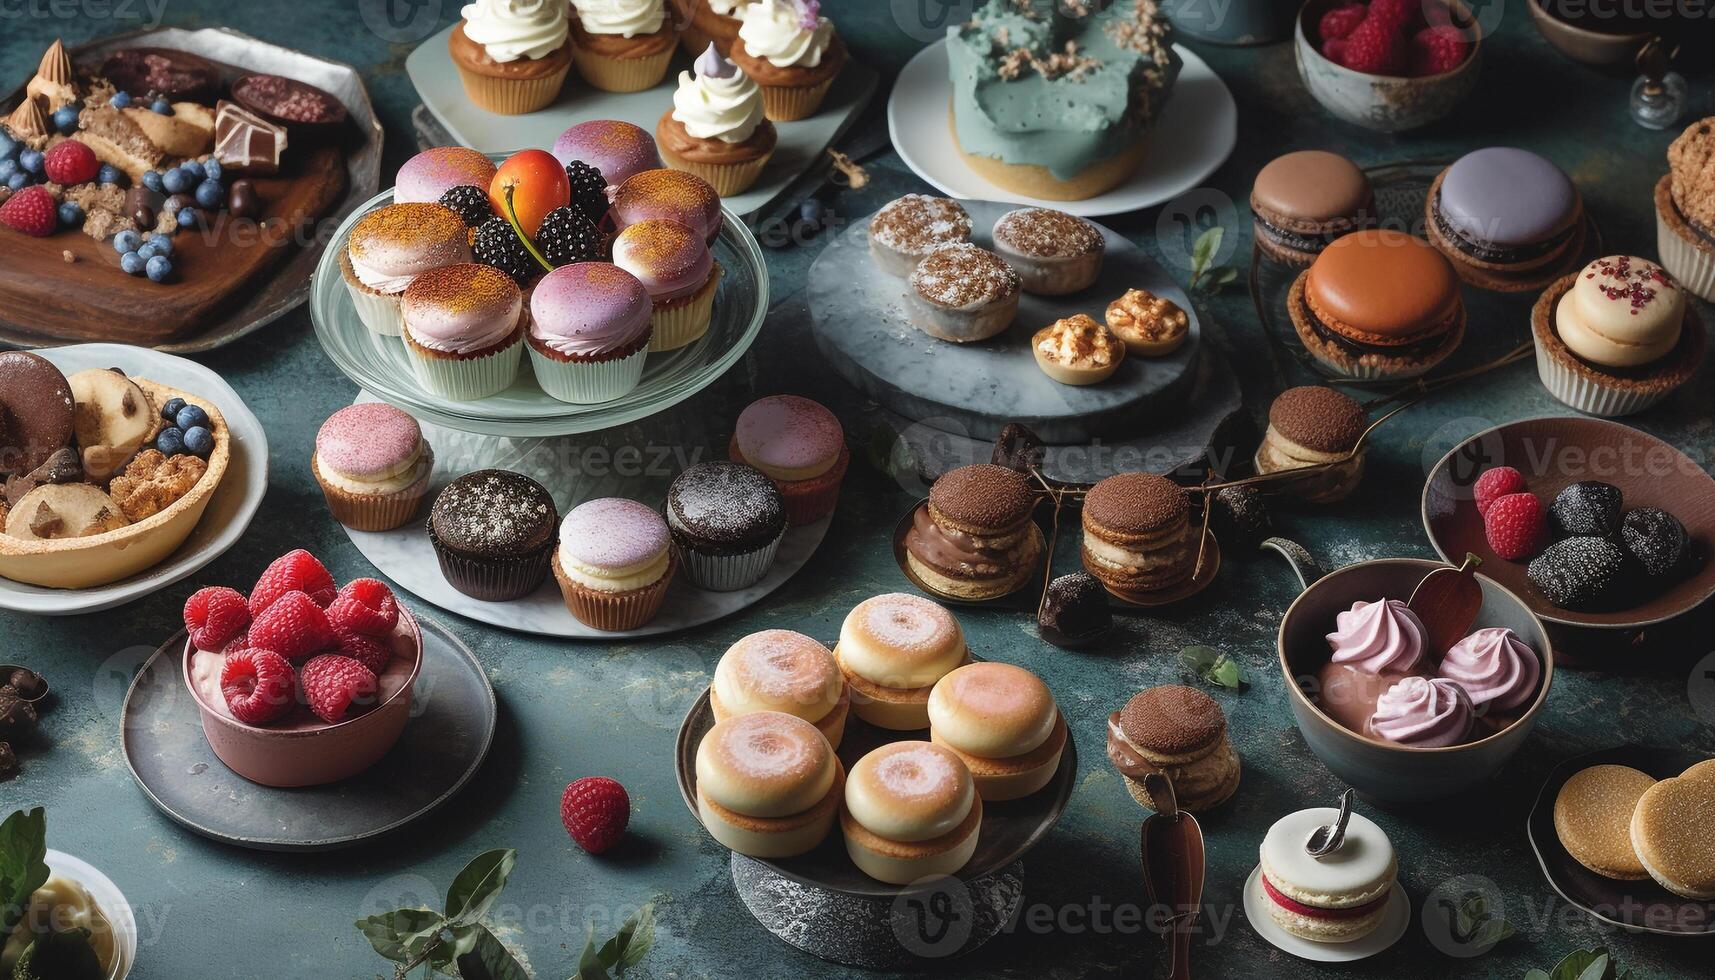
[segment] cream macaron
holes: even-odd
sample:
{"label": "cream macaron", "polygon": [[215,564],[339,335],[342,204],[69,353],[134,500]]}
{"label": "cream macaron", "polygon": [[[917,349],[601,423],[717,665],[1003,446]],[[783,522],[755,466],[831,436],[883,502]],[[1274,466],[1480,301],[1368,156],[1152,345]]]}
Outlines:
{"label": "cream macaron", "polygon": [[934,684],[927,706],[933,742],[955,753],[970,771],[983,800],[1002,801],[1022,798],[1043,789],[1057,770],[1068,736],[1066,724],[1049,689],[1034,673],[1016,666],[997,662],[980,662],[958,667]]}
{"label": "cream macaron", "polygon": [[845,805],[839,816],[847,851],[856,866],[869,876],[890,884],[908,884],[929,876],[954,874],[971,860],[979,838],[983,805],[970,773],[954,752],[930,742],[904,741],[886,744],[868,753],[853,766],[844,790]]}
{"label": "cream macaron", "polygon": [[1685,295],[1658,264],[1633,256],[1615,256],[1595,260],[1585,267],[1558,302],[1554,324],[1563,343],[1582,360],[1608,368],[1633,368],[1659,361],[1677,346],[1684,325]]}
{"label": "cream macaron", "polygon": [[853,712],[874,726],[908,732],[929,726],[928,702],[932,688],[942,677],[970,660],[960,623],[944,607],[921,597],[900,593],[889,593],[867,599],[854,608],[845,618],[834,654],[848,683]]}
{"label": "cream macaron", "polygon": [[1339,812],[1331,807],[1300,810],[1281,818],[1269,829],[1260,847],[1261,884],[1269,917],[1287,933],[1315,942],[1340,943],[1356,941],[1374,932],[1381,925],[1398,870],[1394,849],[1384,830],[1362,814],[1351,812],[1341,846],[1317,858],[1309,854],[1304,843],[1313,829],[1334,824]]}
{"label": "cream macaron", "polygon": [[840,745],[850,712],[849,693],[834,656],[823,644],[801,633],[782,629],[770,629],[744,636],[728,648],[717,665],[710,691],[710,705],[717,721],[757,712],[775,711],[793,715],[815,725],[835,749]]}
{"label": "cream macaron", "polygon": [[708,832],[724,845],[746,856],[771,859],[795,856],[813,849],[828,836],[844,795],[845,772],[826,739],[810,722],[783,712],[765,711],[728,718],[713,725],[698,746],[695,765],[699,816]]}

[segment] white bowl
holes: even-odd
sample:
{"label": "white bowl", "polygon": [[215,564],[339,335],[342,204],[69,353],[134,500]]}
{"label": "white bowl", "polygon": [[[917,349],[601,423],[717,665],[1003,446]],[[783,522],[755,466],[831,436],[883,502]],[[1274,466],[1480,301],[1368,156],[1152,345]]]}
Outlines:
{"label": "white bowl", "polygon": [[131,905],[113,882],[101,872],[83,860],[50,848],[46,853],[46,861],[52,873],[77,881],[86,889],[113,929],[117,954],[107,980],[125,980],[136,962],[138,953],[138,928]]}

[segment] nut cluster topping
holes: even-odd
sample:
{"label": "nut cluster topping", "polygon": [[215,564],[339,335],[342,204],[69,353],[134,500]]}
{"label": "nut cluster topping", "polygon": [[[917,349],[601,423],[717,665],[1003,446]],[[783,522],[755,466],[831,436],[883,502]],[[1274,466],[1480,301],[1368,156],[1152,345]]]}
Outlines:
{"label": "nut cluster topping", "polygon": [[1133,288],[1110,304],[1106,312],[1107,325],[1114,331],[1152,341],[1164,340],[1183,333],[1188,329],[1188,314],[1172,302],[1142,289]]}
{"label": "nut cluster topping", "polygon": [[1124,344],[1104,326],[1087,315],[1080,313],[1057,321],[1037,335],[1036,346],[1046,356],[1067,366],[1098,368],[1107,366],[1124,357]]}

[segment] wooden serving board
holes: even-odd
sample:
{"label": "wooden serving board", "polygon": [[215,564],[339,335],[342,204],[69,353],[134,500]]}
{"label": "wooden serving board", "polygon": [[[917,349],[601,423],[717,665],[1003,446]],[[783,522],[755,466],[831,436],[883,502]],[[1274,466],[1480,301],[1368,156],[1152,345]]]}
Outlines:
{"label": "wooden serving board", "polygon": [[342,195],[347,180],[340,149],[324,145],[290,161],[292,176],[251,177],[263,205],[256,219],[235,219],[223,211],[206,227],[181,230],[173,236],[175,274],[169,282],[158,283],[122,272],[110,240],[100,242],[79,231],[62,231],[46,238],[34,238],[0,225],[0,253],[8,257],[0,266],[0,312],[17,325],[49,339],[69,341],[104,341],[153,346],[181,340],[207,325],[261,273],[300,246],[329,231],[316,223]]}

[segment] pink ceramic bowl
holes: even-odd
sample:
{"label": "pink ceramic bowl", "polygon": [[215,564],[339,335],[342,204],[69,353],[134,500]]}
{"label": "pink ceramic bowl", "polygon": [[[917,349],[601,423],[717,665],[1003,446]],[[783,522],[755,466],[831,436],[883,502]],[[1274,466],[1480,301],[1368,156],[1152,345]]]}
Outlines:
{"label": "pink ceramic bowl", "polygon": [[392,638],[395,657],[381,679],[382,702],[363,713],[336,724],[323,723],[300,704],[268,727],[251,726],[235,719],[221,706],[212,705],[194,679],[193,661],[197,651],[187,638],[182,664],[183,679],[197,703],[208,742],[218,758],[233,771],[254,782],[275,787],[300,787],[326,784],[352,777],[374,765],[396,744],[411,713],[414,686],[422,666],[422,639],[418,623],[403,605]]}

